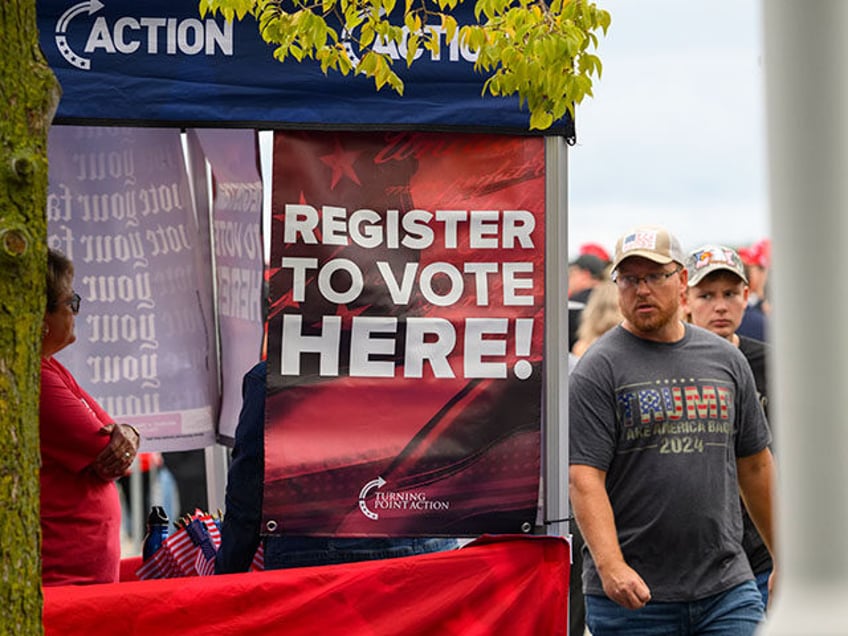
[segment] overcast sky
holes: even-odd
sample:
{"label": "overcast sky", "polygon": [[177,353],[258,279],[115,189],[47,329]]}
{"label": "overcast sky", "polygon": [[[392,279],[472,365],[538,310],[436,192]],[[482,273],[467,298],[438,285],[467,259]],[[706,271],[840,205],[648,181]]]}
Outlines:
{"label": "overcast sky", "polygon": [[577,145],[569,149],[569,249],[572,256],[583,242],[598,241],[611,251],[617,236],[638,223],[661,223],[677,234],[686,250],[710,241],[737,246],[751,243],[768,235],[769,227],[766,187],[765,136],[761,9],[759,0],[595,0],[612,14],[612,23],[598,50],[604,66],[602,79],[595,82],[594,95],[577,108]]}

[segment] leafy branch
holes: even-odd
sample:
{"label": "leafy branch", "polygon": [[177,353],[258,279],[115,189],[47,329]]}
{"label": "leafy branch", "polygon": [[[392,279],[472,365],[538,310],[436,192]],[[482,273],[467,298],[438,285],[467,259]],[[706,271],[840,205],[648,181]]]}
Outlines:
{"label": "leafy branch", "polygon": [[[385,50],[390,44],[402,53],[408,67],[424,50],[438,56],[443,42],[449,43],[458,36],[459,43],[476,55],[475,69],[488,75],[481,92],[497,96],[518,95],[520,104],[530,110],[530,129],[545,130],[567,113],[574,117],[574,108],[587,96],[592,96],[593,77],[601,78],[602,64],[596,53],[600,33],[606,34],[611,15],[587,0],[476,0],[474,11],[478,24],[459,26],[451,12],[464,0],[400,0],[359,0],[257,0],[199,0],[200,16],[221,14],[227,21],[242,20],[248,15],[257,20],[262,39],[275,46],[273,54],[278,61],[316,59],[325,75],[330,69],[344,74],[361,74],[373,80],[378,91],[387,85],[402,96],[405,85],[392,67],[393,59]],[[328,22],[342,26],[338,30]]]}

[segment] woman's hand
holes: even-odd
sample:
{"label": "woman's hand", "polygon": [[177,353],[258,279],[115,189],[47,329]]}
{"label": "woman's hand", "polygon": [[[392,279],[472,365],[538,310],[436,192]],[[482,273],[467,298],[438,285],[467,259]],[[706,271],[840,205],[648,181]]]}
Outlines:
{"label": "woman's hand", "polygon": [[92,466],[96,474],[105,481],[117,479],[127,474],[131,465],[137,454],[140,442],[140,436],[135,428],[126,424],[111,423],[101,429],[100,434],[111,436],[107,446],[99,453]]}

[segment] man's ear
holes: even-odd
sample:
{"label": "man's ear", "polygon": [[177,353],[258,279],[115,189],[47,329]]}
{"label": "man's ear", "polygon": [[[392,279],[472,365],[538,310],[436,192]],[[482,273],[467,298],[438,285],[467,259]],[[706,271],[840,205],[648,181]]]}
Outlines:
{"label": "man's ear", "polygon": [[691,310],[689,302],[689,290],[688,285],[686,289],[683,293],[680,305],[680,310],[682,318],[687,322],[691,322]]}
{"label": "man's ear", "polygon": [[685,308],[686,305],[689,287],[688,286],[688,271],[684,266],[678,274],[680,282],[681,288],[681,303],[680,301],[681,308]]}

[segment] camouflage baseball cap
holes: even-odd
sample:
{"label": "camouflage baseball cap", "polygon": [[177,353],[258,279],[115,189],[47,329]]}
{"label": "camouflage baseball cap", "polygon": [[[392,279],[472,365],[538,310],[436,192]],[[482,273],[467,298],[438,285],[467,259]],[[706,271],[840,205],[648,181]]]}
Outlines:
{"label": "camouflage baseball cap", "polygon": [[693,251],[687,256],[686,267],[688,271],[688,285],[692,287],[696,286],[710,273],[721,270],[729,271],[736,275],[746,284],[748,283],[743,262],[737,252],[730,248],[718,245],[707,245]]}

